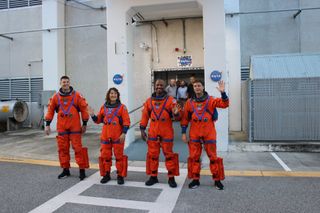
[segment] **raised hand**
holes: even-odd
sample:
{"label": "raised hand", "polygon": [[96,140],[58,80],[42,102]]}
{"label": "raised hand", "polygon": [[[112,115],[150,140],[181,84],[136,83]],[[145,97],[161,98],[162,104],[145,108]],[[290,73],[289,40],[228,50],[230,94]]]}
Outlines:
{"label": "raised hand", "polygon": [[218,82],[218,87],[216,87],[219,92],[221,93],[225,92],[225,84],[223,80],[222,80]]}

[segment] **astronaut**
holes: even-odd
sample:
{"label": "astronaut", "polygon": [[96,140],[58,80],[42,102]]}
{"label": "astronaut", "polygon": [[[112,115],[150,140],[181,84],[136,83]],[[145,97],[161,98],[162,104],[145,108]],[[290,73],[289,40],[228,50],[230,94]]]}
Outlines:
{"label": "astronaut", "polygon": [[[215,98],[209,95],[204,89],[203,83],[197,79],[193,84],[195,94],[186,102],[183,113],[183,117],[181,121],[182,133],[182,140],[186,143],[188,143],[189,152],[188,163],[188,178],[192,179],[188,187],[192,189],[197,188],[200,184],[200,175],[201,165],[200,158],[203,145],[210,161],[210,169],[215,187],[220,190],[223,190],[224,186],[221,182],[224,178],[223,158],[217,157],[216,144],[216,136],[215,121],[217,118],[217,113],[216,108],[227,108],[229,105],[229,99],[225,92],[225,85],[223,81],[220,80],[218,89],[221,93],[221,98]],[[186,132],[189,122],[190,124],[189,140],[187,139]]]}

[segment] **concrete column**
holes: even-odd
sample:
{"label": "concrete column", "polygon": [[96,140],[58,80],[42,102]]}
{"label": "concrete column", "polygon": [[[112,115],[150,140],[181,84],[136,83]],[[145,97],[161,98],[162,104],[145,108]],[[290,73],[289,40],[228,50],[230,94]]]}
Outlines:
{"label": "concrete column", "polygon": [[[42,40],[43,68],[43,90],[58,90],[59,86],[60,77],[65,74],[65,37],[64,30],[51,30],[49,31],[44,31],[42,35]],[[58,1],[44,0],[42,3],[42,28],[47,29],[59,27],[63,27],[65,23],[65,11],[64,4]],[[51,126],[54,130],[56,121],[53,121]]]}
{"label": "concrete column", "polygon": [[[223,72],[222,78],[226,83],[226,91],[228,94],[228,84],[229,82],[228,73],[226,69],[226,58],[225,19],[224,4],[224,0],[202,0],[203,7],[204,41],[204,57],[205,77],[206,91],[211,95],[217,97],[221,96],[216,88],[217,84],[210,79],[210,73],[214,70],[218,70]],[[224,109],[222,110],[218,110],[219,114],[219,119],[216,123],[217,137],[217,143],[218,151],[228,151],[228,109]]]}
{"label": "concrete column", "polygon": [[[233,16],[226,16],[226,58],[227,73],[229,73],[229,97],[231,101],[229,109],[229,127],[230,131],[241,131],[241,65],[240,42],[240,18],[238,14]],[[226,13],[234,13],[239,12],[239,0],[225,0],[225,9]]]}
{"label": "concrete column", "polygon": [[[133,83],[131,80],[132,73],[134,65],[133,60],[134,55],[133,50],[133,27],[131,24],[131,17],[136,13],[130,8],[135,7],[151,5],[161,5],[179,2],[184,2],[189,0],[107,0],[107,25],[108,29],[107,34],[107,46],[108,52],[107,56],[108,68],[108,86],[111,87],[116,86],[119,90],[121,94],[121,99],[124,104],[126,104],[129,110],[131,110],[143,103],[136,103],[135,96],[139,95],[139,91],[133,91]],[[113,81],[114,74],[119,74],[123,76],[123,82],[119,85],[115,85]],[[134,139],[134,132],[131,128],[127,134],[127,141],[126,145],[129,145]],[[132,123],[138,122],[138,119],[132,119]],[[135,117],[131,115],[131,119]]]}
{"label": "concrete column", "polygon": [[[226,16],[226,43],[227,71],[229,74],[229,96],[231,100],[229,110],[229,125],[230,131],[241,131],[241,73],[240,37],[240,19],[239,15],[234,15],[232,16]],[[226,13],[235,13],[239,12],[239,0],[225,0],[225,9]]]}

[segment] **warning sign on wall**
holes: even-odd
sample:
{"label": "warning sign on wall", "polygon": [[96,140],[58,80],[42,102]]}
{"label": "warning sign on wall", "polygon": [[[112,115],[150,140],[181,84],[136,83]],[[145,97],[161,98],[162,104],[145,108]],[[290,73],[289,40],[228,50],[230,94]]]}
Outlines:
{"label": "warning sign on wall", "polygon": [[192,56],[178,56],[178,61],[177,59],[178,67],[191,67],[192,65]]}

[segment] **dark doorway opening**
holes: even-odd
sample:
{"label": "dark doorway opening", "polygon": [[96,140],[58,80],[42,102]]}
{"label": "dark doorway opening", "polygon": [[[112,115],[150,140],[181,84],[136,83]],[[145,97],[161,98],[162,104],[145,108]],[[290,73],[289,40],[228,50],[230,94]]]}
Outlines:
{"label": "dark doorway opening", "polygon": [[193,74],[195,77],[195,78],[204,82],[204,70],[202,69],[200,70],[183,70],[165,71],[154,71],[153,74],[153,81],[155,81],[157,79],[163,79],[166,83],[168,86],[170,79],[183,80],[189,84],[190,83],[189,79]]}

